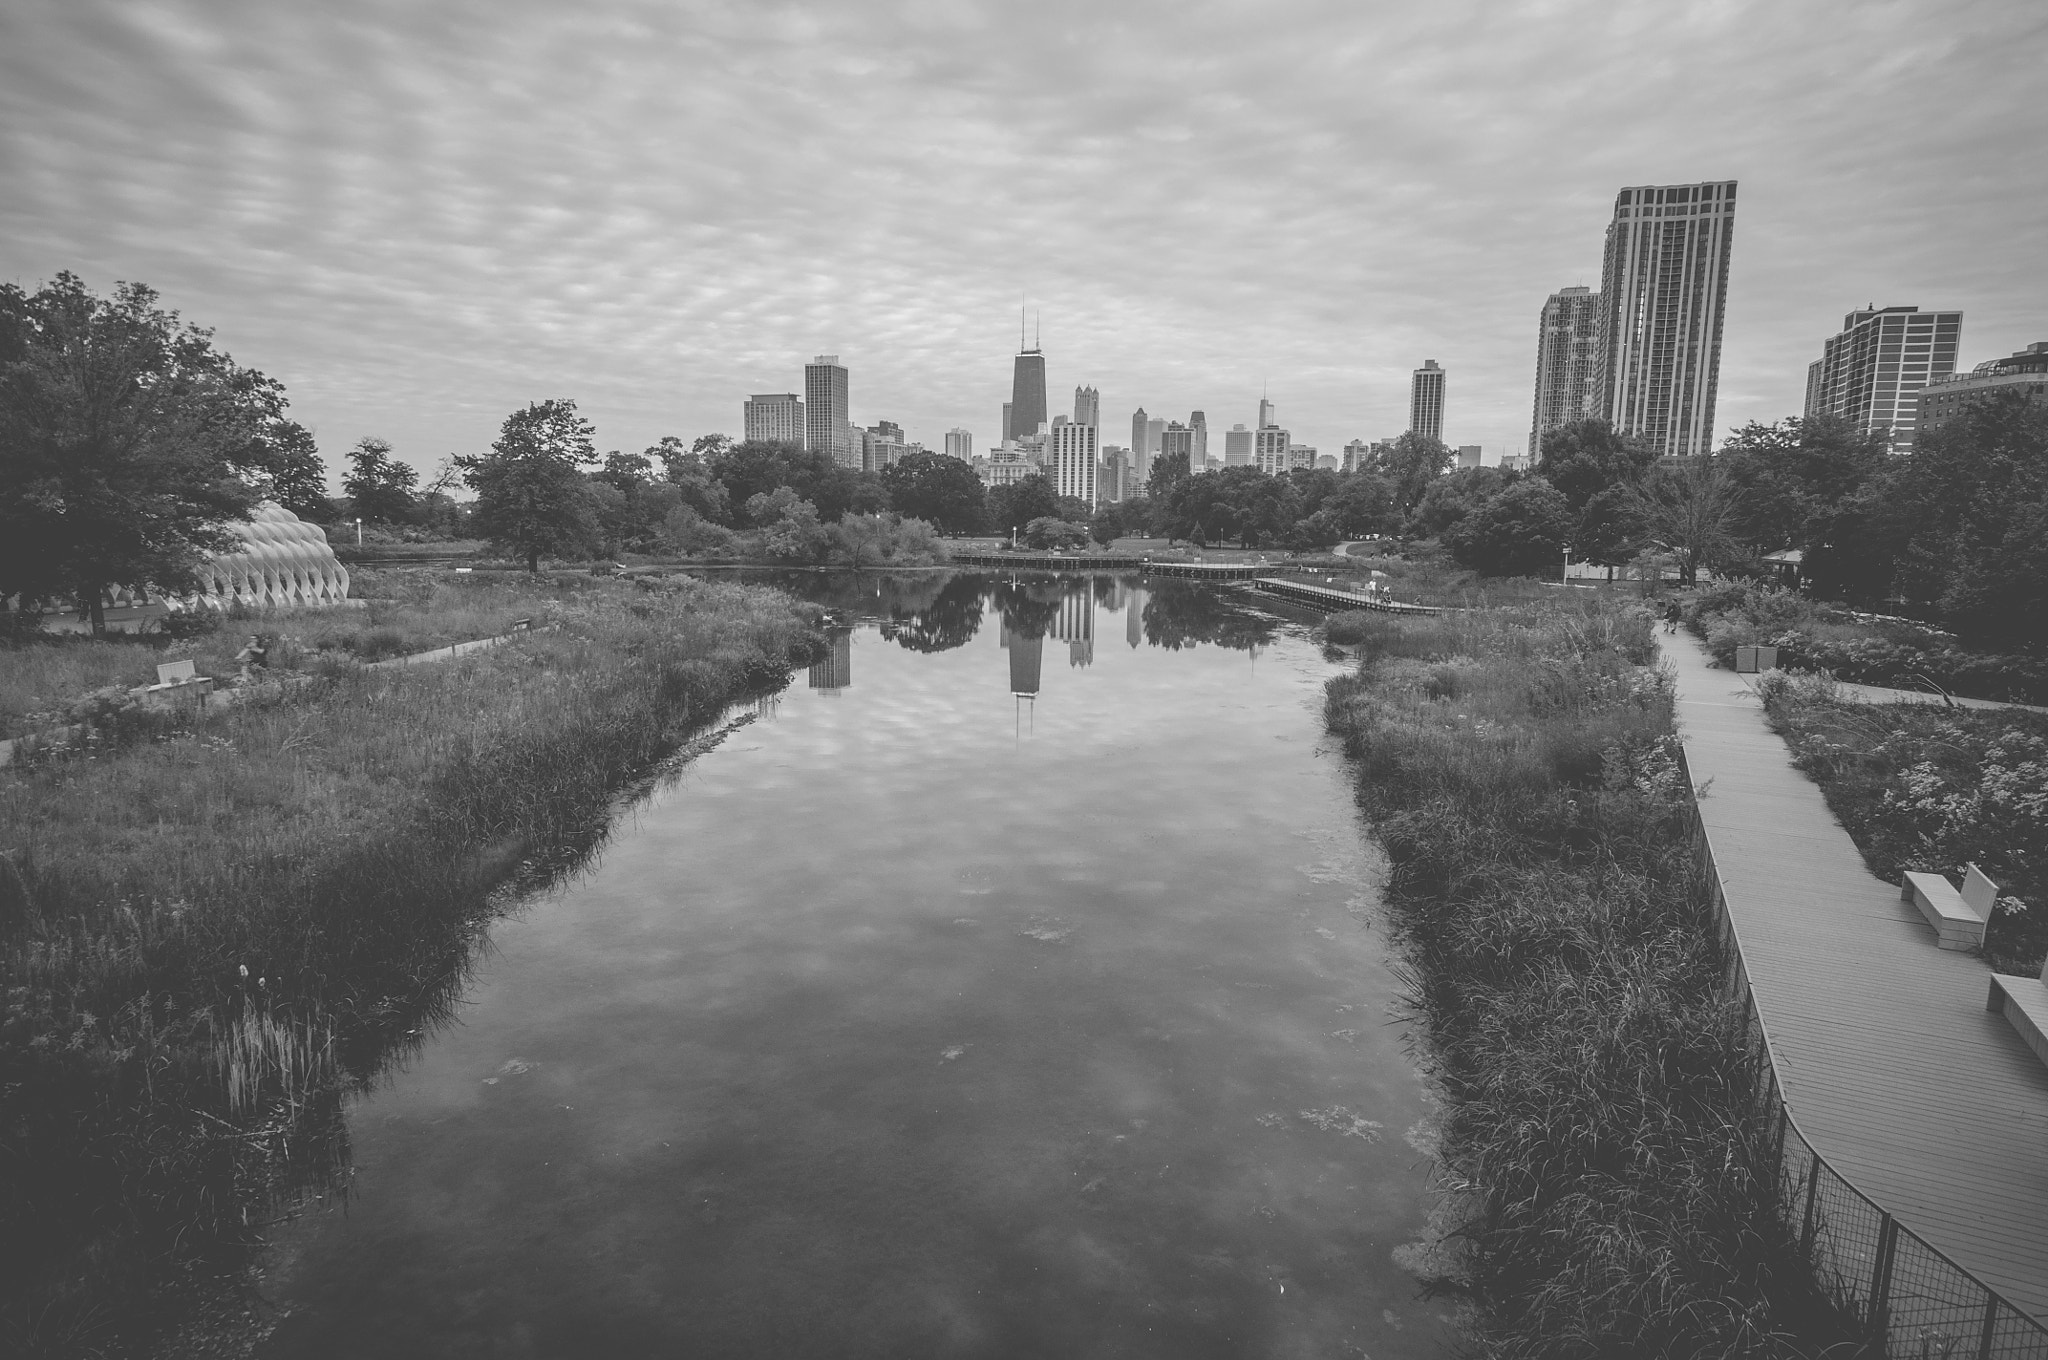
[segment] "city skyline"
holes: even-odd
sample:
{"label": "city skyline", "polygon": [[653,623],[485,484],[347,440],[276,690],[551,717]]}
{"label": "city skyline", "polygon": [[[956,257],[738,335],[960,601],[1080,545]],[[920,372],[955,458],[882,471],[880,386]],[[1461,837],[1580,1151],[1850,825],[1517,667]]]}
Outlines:
{"label": "city skyline", "polygon": [[[987,367],[1009,349],[1019,292],[1043,309],[1055,378],[1097,386],[1111,410],[1207,411],[1219,430],[1246,420],[1262,378],[1284,393],[1296,439],[1325,449],[1399,433],[1416,356],[1434,355],[1460,378],[1445,438],[1494,450],[1526,442],[1532,390],[1529,320],[1559,283],[1596,284],[1598,237],[1618,186],[1740,179],[1744,230],[1730,278],[1714,433],[1798,414],[1816,341],[1868,298],[1924,298],[1970,314],[1959,369],[2040,340],[2048,289],[2026,252],[2048,183],[2014,171],[2032,145],[2012,118],[2048,59],[2048,19],[2038,7],[1962,1],[1931,24],[1907,11],[1834,2],[1791,7],[1730,3],[1630,15],[1576,2],[1459,25],[1396,6],[1288,3],[1133,13],[1110,27],[967,4],[950,18],[856,7],[705,14],[596,4],[571,16],[521,0],[459,25],[430,5],[376,12],[77,3],[12,9],[0,47],[0,277],[30,287],[68,268],[101,292],[121,278],[146,282],[238,359],[282,381],[332,467],[366,434],[418,469],[489,445],[506,414],[536,399],[574,397],[608,449],[738,428],[745,395],[789,389],[802,357],[836,351],[858,372],[855,416],[892,413],[929,445],[948,427],[987,430],[996,413]],[[1022,89],[999,73],[1064,62],[1085,30],[1089,62],[1132,74],[1090,89]],[[758,104],[769,77],[837,92],[831,104]],[[1190,210],[1136,219],[1127,206],[1169,196]],[[1054,211],[1043,187],[1051,182],[1098,213]],[[1233,80],[1191,79],[1228,53]]]}

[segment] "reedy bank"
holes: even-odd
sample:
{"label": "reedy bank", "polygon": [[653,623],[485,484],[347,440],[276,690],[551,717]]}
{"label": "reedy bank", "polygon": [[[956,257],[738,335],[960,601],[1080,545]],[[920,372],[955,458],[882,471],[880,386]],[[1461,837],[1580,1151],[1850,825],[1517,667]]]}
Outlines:
{"label": "reedy bank", "polygon": [[346,670],[202,721],[135,720],[96,750],[0,774],[0,966],[6,1011],[0,1032],[0,1349],[29,1355],[139,1350],[165,1311],[151,1303],[191,1273],[227,1267],[296,1190],[331,1186],[346,1166],[339,1097],[428,1030],[459,987],[479,932],[504,903],[507,883],[544,878],[601,840],[618,790],[738,696],[786,682],[789,666],[814,650],[816,611],[769,590],[685,581],[662,593],[593,585],[546,606],[538,631],[463,661],[377,672]]}
{"label": "reedy bank", "polygon": [[1776,1215],[1765,1122],[1744,1107],[1753,1083],[1738,1011],[1719,990],[1724,962],[1690,855],[1689,795],[1675,757],[1671,686],[1655,667],[1649,612],[1607,597],[1575,593],[1424,619],[1370,615],[1346,621],[1365,649],[1360,671],[1330,684],[1326,719],[1354,759],[1360,800],[1391,860],[1388,899],[1410,958],[1412,998],[1447,1093],[1441,1142],[1445,1182],[1465,1210],[1466,1284],[1482,1308],[1481,1347],[1501,1357],[1726,1356],[1811,1353],[1846,1337]]}

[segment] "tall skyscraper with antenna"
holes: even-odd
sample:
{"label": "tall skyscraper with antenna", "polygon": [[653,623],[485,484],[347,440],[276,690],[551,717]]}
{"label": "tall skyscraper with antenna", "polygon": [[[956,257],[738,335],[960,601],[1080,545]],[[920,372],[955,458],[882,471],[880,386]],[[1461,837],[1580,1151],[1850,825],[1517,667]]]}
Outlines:
{"label": "tall skyscraper with antenna", "polygon": [[1036,435],[1041,427],[1048,422],[1044,355],[1035,338],[1030,348],[1024,348],[1023,314],[1020,308],[1020,350],[1015,359],[1013,374],[1013,391],[1010,409],[1010,428],[1005,431],[1005,438],[1020,439]]}

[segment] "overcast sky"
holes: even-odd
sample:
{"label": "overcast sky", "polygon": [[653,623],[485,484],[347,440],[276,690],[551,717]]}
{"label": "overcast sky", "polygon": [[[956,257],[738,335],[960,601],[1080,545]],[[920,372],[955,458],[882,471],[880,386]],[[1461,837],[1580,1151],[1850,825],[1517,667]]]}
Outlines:
{"label": "overcast sky", "polygon": [[1408,371],[1431,357],[1450,371],[1445,438],[1500,453],[1527,441],[1538,308],[1556,287],[1598,283],[1601,240],[1617,188],[1727,177],[1741,180],[1717,425],[1797,414],[1807,364],[1846,311],[1869,302],[1964,309],[1964,366],[2048,337],[2048,164],[2039,123],[2048,74],[2048,3],[2037,0],[1499,3],[1269,0],[1241,3],[648,3],[0,0],[0,277],[29,288],[68,268],[102,292],[119,279],[144,281],[242,361],[282,379],[333,466],[358,437],[379,434],[420,467],[487,445],[506,413],[531,399],[571,396],[596,423],[601,449],[737,429],[748,393],[800,389],[803,361],[833,351],[848,365],[855,421],[890,418],[933,447],[956,424],[992,443],[1008,392],[1020,297],[1041,313],[1053,412],[1084,382],[1101,388],[1106,442],[1126,442],[1130,411],[1252,424],[1262,382],[1297,438],[1328,452],[1405,428]]}

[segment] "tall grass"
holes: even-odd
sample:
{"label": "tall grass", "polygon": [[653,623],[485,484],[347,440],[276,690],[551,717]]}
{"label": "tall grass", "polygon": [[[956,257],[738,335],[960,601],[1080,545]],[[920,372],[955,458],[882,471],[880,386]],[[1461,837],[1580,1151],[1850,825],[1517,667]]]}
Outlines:
{"label": "tall grass", "polygon": [[1544,600],[1429,618],[1370,615],[1354,621],[1367,655],[1359,673],[1331,683],[1326,717],[1355,762],[1360,799],[1391,859],[1389,894],[1412,965],[1412,997],[1448,1089],[1442,1144],[1447,1176],[1470,1206],[1468,1285],[1484,1308],[1483,1351],[1499,1357],[1736,1356],[1808,1353],[1846,1337],[1776,1215],[1767,1126],[1745,1108],[1753,1083],[1739,1012],[1720,992],[1723,960],[1690,855],[1687,791],[1675,756],[1670,682],[1654,668],[1649,611],[1602,596],[1554,593]]}
{"label": "tall grass", "polygon": [[759,588],[678,580],[664,593],[597,585],[546,610],[556,627],[461,661],[375,673],[352,669],[188,727],[169,718],[125,728],[120,743],[0,775],[0,974],[7,1008],[0,1029],[0,1353],[59,1354],[132,1349],[152,1326],[151,1295],[170,1274],[250,1241],[271,1201],[335,1173],[345,1152],[338,1097],[446,1011],[502,884],[544,875],[602,837],[615,791],[742,692],[786,682],[789,665],[813,648],[816,611]]}
{"label": "tall grass", "polygon": [[179,637],[157,634],[126,637],[53,636],[0,643],[0,739],[76,719],[71,710],[86,694],[112,686],[130,688],[154,681],[158,663],[191,658],[202,676],[233,677],[240,669],[236,656],[253,632],[263,635],[269,646],[269,669],[277,673],[314,668],[324,659],[377,660],[504,632],[511,622],[596,586],[575,579],[543,584],[524,577],[460,576],[424,568],[356,572],[350,586],[363,608],[232,610],[225,614],[185,616]]}

